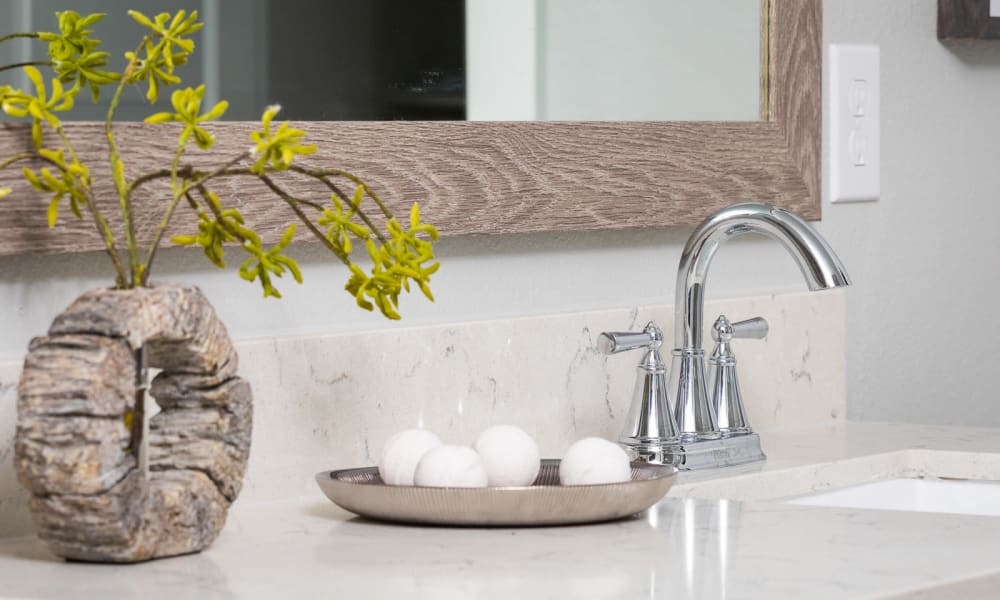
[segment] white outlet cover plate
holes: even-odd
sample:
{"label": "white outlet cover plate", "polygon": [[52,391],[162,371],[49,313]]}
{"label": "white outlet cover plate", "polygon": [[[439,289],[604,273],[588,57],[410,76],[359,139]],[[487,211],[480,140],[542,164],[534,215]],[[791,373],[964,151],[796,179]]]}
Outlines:
{"label": "white outlet cover plate", "polygon": [[863,44],[832,44],[829,49],[830,131],[830,195],[832,203],[871,201],[877,200],[880,195],[880,52],[879,46]]}

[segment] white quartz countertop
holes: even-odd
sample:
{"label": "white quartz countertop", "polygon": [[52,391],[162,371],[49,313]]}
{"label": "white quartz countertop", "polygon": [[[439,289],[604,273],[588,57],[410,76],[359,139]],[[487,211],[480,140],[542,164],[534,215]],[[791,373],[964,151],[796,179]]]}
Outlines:
{"label": "white quartz countertop", "polygon": [[[590,526],[526,529],[434,528],[383,524],[359,519],[329,503],[321,493],[272,503],[236,504],[218,541],[205,553],[128,566],[65,563],[55,558],[34,537],[0,539],[0,598],[290,598],[321,597],[356,598],[768,598],[1000,598],[1000,518],[955,515],[794,506],[760,499],[822,482],[838,484],[853,476],[869,479],[928,469],[928,450],[950,451],[935,457],[934,468],[951,467],[964,475],[1000,479],[1000,434],[997,430],[851,423],[827,430],[791,435],[763,431],[762,442],[770,460],[761,465],[681,475],[670,495],[646,513],[625,521]],[[885,455],[877,461],[859,461],[869,455]]]}

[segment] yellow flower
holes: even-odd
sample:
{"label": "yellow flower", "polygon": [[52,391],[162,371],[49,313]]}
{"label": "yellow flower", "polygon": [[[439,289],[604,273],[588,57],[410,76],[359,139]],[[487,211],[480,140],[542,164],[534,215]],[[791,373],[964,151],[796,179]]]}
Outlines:
{"label": "yellow flower", "polygon": [[273,134],[271,130],[271,123],[274,117],[280,110],[280,106],[272,105],[267,108],[262,116],[262,130],[250,134],[250,139],[254,144],[251,155],[259,157],[251,169],[254,173],[263,174],[269,162],[274,169],[279,170],[288,169],[295,155],[307,155],[316,152],[316,146],[308,145],[303,145],[299,143],[305,132],[301,130],[290,128],[286,120]]}
{"label": "yellow flower", "polygon": [[62,150],[54,151],[42,148],[38,152],[44,157],[59,167],[59,176],[53,174],[49,168],[42,168],[38,174],[25,167],[22,172],[27,181],[37,190],[53,194],[47,211],[48,227],[53,228],[57,221],[59,205],[64,197],[69,196],[71,210],[78,218],[82,218],[81,205],[86,205],[88,199],[82,190],[83,186],[89,186],[90,182],[89,172],[87,168],[76,160],[67,164]]}
{"label": "yellow flower", "polygon": [[[317,220],[318,224],[328,228],[326,235],[328,241],[348,255],[352,252],[351,235],[363,240],[367,240],[371,234],[367,228],[352,221],[356,212],[352,209],[345,213],[343,204],[337,194],[332,194],[331,199],[334,205],[334,209],[324,208],[323,213]],[[357,207],[362,199],[364,190],[359,185],[352,201],[353,206]]]}
{"label": "yellow flower", "polygon": [[189,139],[193,136],[199,148],[208,149],[214,144],[215,137],[199,127],[201,123],[219,118],[224,114],[228,107],[228,102],[222,101],[216,104],[209,112],[199,115],[204,94],[205,88],[204,84],[195,89],[190,88],[174,91],[170,99],[176,112],[172,113],[164,112],[158,113],[146,118],[144,122],[151,123],[180,122],[186,124],[180,136],[180,145],[185,146]]}
{"label": "yellow flower", "polygon": [[202,247],[205,255],[212,263],[221,268],[225,268],[223,244],[238,240],[244,241],[248,239],[255,240],[259,245],[259,239],[256,234],[244,226],[244,219],[241,213],[236,209],[222,209],[220,200],[214,192],[207,192],[203,197],[206,203],[211,210],[212,215],[218,215],[217,219],[204,210],[198,210],[198,235],[181,235],[175,236],[170,240],[179,245],[192,245],[196,244]]}
{"label": "yellow flower", "polygon": [[281,293],[272,285],[271,274],[280,277],[285,273],[286,269],[292,273],[293,277],[298,283],[302,283],[302,275],[296,261],[290,257],[280,253],[293,239],[296,227],[293,223],[286,231],[276,246],[265,252],[257,239],[256,245],[251,241],[245,240],[243,245],[245,250],[252,255],[241,265],[239,272],[241,277],[249,282],[259,279],[263,289],[264,297],[270,297],[281,298]]}
{"label": "yellow flower", "polygon": [[64,91],[62,84],[58,79],[52,80],[52,95],[48,96],[44,80],[40,72],[34,66],[28,66],[23,69],[34,85],[37,95],[32,95],[20,90],[9,91],[3,95],[2,104],[3,111],[9,116],[17,118],[22,118],[30,115],[33,120],[32,137],[36,149],[42,149],[42,121],[46,121],[54,128],[60,126],[60,121],[54,113],[67,111],[73,108],[76,89]]}
{"label": "yellow flower", "polygon": [[[147,41],[145,45],[146,57],[142,58],[132,52],[127,52],[126,56],[131,66],[126,75],[131,83],[149,80],[149,86],[146,97],[150,103],[154,103],[158,100],[160,85],[168,86],[180,83],[181,78],[173,74],[174,67],[168,67],[163,57],[161,48]],[[174,65],[182,65],[186,63],[186,55],[175,55],[172,59]]]}
{"label": "yellow flower", "polygon": [[[164,62],[171,74],[179,56],[186,61],[186,57],[195,49],[194,41],[182,37],[195,33],[203,27],[205,23],[197,22],[198,12],[193,10],[189,15],[185,10],[179,10],[173,17],[168,13],[159,13],[153,21],[138,11],[131,10],[127,13],[138,23],[149,28],[162,41],[162,55]],[[175,46],[180,49],[177,53],[173,50]]]}
{"label": "yellow flower", "polygon": [[79,89],[85,83],[89,85],[95,103],[99,100],[99,87],[120,80],[120,74],[99,70],[108,64],[109,53],[95,51],[101,42],[90,37],[93,31],[87,28],[103,19],[107,15],[98,13],[83,17],[74,11],[68,10],[56,13],[59,24],[60,33],[40,32],[39,39],[49,42],[48,52],[54,69],[62,82],[74,82],[74,89]]}

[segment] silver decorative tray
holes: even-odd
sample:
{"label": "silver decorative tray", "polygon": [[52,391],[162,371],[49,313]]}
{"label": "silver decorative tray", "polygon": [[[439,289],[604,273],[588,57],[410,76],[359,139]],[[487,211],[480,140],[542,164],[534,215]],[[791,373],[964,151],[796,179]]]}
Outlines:
{"label": "silver decorative tray", "polygon": [[521,526],[564,525],[606,521],[623,518],[645,510],[660,500],[672,485],[676,469],[671,466],[632,463],[632,481],[597,485],[563,486],[559,484],[558,471],[560,461],[545,459],[534,485],[521,487],[445,488],[406,486],[387,486],[380,478],[377,467],[360,468],[321,472],[316,475],[317,483],[330,500],[346,510],[368,518],[398,522],[467,526]]}

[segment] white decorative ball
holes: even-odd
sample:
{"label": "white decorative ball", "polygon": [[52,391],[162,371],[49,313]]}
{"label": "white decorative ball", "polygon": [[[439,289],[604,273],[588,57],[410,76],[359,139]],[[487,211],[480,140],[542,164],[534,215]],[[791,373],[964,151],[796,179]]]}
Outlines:
{"label": "white decorative ball", "polygon": [[488,477],[482,461],[478,453],[470,447],[443,445],[430,450],[422,457],[417,466],[414,477],[414,485],[428,487],[459,487],[463,488],[486,487],[488,483]]}
{"label": "white decorative ball", "polygon": [[629,457],[622,447],[604,439],[595,437],[582,439],[574,443],[566,452],[559,469],[560,482],[564,485],[590,485],[622,482],[631,480],[631,469]]}
{"label": "white decorative ball", "polygon": [[474,446],[482,460],[486,470],[490,486],[530,486],[536,479],[540,469],[540,461],[538,445],[530,435],[518,427],[507,425],[496,425],[484,431],[478,438]]}
{"label": "white decorative ball", "polygon": [[391,485],[410,486],[414,485],[414,475],[417,465],[426,452],[442,445],[441,440],[432,432],[421,429],[410,429],[399,432],[392,436],[384,446],[379,465],[379,473],[384,483]]}

